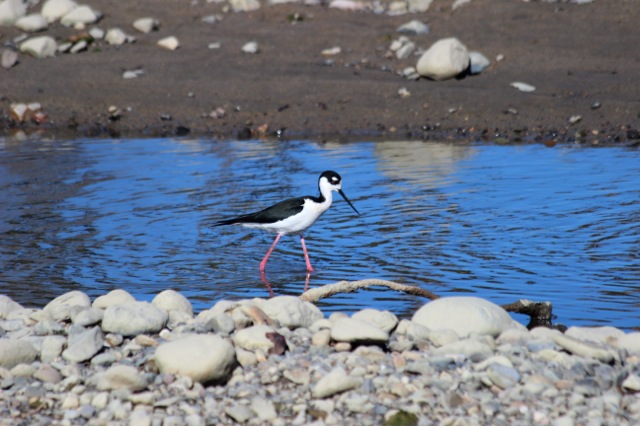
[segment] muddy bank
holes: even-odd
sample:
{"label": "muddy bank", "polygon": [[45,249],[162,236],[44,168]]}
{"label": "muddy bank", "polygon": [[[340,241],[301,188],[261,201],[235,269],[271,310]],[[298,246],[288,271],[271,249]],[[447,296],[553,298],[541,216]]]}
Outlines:
{"label": "muddy bank", "polygon": [[[47,137],[138,137],[188,135],[198,137],[230,138],[278,135],[287,138],[330,139],[477,139],[505,141],[536,140],[547,142],[578,139],[587,143],[640,142],[640,63],[634,52],[640,35],[639,12],[632,1],[597,1],[587,4],[474,0],[452,12],[452,2],[436,0],[427,12],[399,15],[366,11],[341,11],[322,5],[308,6],[295,3],[262,7],[254,12],[225,12],[228,3],[156,1],[125,4],[109,0],[91,0],[88,4],[105,14],[97,26],[105,30],[117,26],[137,38],[135,43],[116,47],[99,40],[84,52],[40,60],[21,54],[17,66],[0,72],[0,133],[13,136],[18,130]],[[414,18],[429,24],[429,34],[408,36],[422,50],[442,37],[457,36],[469,49],[483,52],[493,63],[481,75],[442,82],[408,80],[399,75],[405,67],[416,65],[417,55],[401,61],[388,51],[392,41],[400,36],[395,29]],[[42,123],[18,122],[9,115],[11,102],[39,102],[48,118]],[[162,22],[158,32],[139,34],[131,26],[134,19],[151,15]],[[45,33],[61,40],[82,32],[54,24]],[[181,41],[176,51],[161,50],[156,41],[172,34]],[[0,27],[1,38],[5,46],[21,33],[13,27]],[[509,85],[518,80],[537,87],[533,93],[522,93]],[[240,49],[247,41],[257,41],[260,52],[247,55]],[[342,52],[329,58],[321,54],[323,49],[339,46]],[[143,70],[137,78],[123,79],[124,70]],[[222,18],[212,24],[201,21],[208,14]],[[397,92],[404,87],[410,95],[402,96]],[[220,43],[220,48],[210,49],[209,43]],[[112,105],[121,113],[108,113]]]}

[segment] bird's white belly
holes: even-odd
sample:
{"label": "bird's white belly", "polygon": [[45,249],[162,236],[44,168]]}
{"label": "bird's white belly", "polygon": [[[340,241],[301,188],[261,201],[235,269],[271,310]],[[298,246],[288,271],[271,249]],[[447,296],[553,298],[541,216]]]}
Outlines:
{"label": "bird's white belly", "polygon": [[306,200],[302,211],[295,215],[274,223],[264,224],[251,223],[243,224],[243,226],[250,228],[257,228],[273,232],[284,234],[298,234],[303,232],[315,223],[316,220],[331,206],[331,201],[320,204],[314,203],[310,200]]}

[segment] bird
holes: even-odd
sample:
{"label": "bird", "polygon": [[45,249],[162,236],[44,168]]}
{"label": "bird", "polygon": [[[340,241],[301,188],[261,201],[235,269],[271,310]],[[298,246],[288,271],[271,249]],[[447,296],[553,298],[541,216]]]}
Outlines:
{"label": "bird", "polygon": [[283,235],[299,235],[305,259],[307,269],[309,273],[314,271],[309,258],[303,234],[309,228],[319,219],[322,214],[328,210],[332,203],[332,191],[338,192],[355,212],[361,215],[342,190],[342,178],[337,172],[328,170],[321,173],[318,180],[319,195],[298,197],[285,200],[259,211],[215,222],[213,226],[233,225],[237,224],[249,228],[254,228],[277,233],[275,239],[260,264],[260,272],[264,273],[268,260],[278,242]]}

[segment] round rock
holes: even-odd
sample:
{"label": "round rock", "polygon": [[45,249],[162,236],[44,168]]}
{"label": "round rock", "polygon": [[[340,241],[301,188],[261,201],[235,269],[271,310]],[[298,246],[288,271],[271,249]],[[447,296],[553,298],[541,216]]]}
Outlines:
{"label": "round rock", "polygon": [[96,308],[106,309],[109,306],[121,304],[129,302],[136,302],[135,298],[131,294],[124,290],[117,289],[95,299],[92,306]]}
{"label": "round rock", "polygon": [[116,333],[125,336],[133,336],[146,333],[157,333],[164,327],[168,319],[168,314],[163,310],[147,302],[130,302],[122,304],[109,306],[105,311],[102,323],[102,328],[105,332]]}
{"label": "round rock", "polygon": [[512,319],[504,309],[493,303],[477,297],[445,297],[427,303],[414,314],[411,320],[432,330],[449,329],[453,330],[462,338],[472,333],[495,336],[507,329],[515,327],[523,327]]}
{"label": "round rock", "polygon": [[0,319],[6,318],[11,312],[24,308],[20,304],[14,301],[9,297],[4,295],[0,295]]}
{"label": "round rock", "polygon": [[26,341],[14,339],[8,339],[2,338],[0,341],[0,366],[9,369],[19,364],[23,363],[28,364],[34,361],[39,354],[32,344]]}
{"label": "round rock", "polygon": [[389,334],[376,326],[357,319],[346,317],[348,318],[340,318],[335,321],[331,329],[331,338],[336,341],[345,342],[387,342],[389,339]]}
{"label": "round rock", "polygon": [[226,339],[215,335],[192,335],[162,344],[158,347],[154,356],[155,362],[162,374],[180,374],[202,383],[227,379],[236,365],[234,346]]}
{"label": "round rock", "polygon": [[152,301],[153,305],[168,312],[173,311],[178,311],[186,314],[191,317],[193,317],[193,307],[190,301],[183,295],[173,290],[165,290],[154,297]]}
{"label": "round rock", "polygon": [[59,321],[71,319],[74,316],[80,311],[90,307],[91,303],[89,298],[85,293],[78,291],[71,291],[56,298],[47,304],[43,310],[45,314],[49,314],[54,319]]}
{"label": "round rock", "polygon": [[457,38],[445,38],[437,41],[421,56],[417,63],[416,68],[417,72],[422,76],[438,81],[449,79],[457,76],[463,72],[469,67],[470,61],[467,49]]}
{"label": "round rock", "polygon": [[77,3],[72,0],[47,0],[44,4],[42,8],[41,13],[49,22],[53,22],[59,20],[63,16],[67,14],[72,10],[77,7]]}
{"label": "round rock", "polygon": [[308,327],[316,321],[324,317],[320,309],[311,303],[305,302],[294,296],[279,296],[266,300],[255,299],[259,308],[263,310],[269,317],[277,321],[283,327],[293,329],[301,327]]}

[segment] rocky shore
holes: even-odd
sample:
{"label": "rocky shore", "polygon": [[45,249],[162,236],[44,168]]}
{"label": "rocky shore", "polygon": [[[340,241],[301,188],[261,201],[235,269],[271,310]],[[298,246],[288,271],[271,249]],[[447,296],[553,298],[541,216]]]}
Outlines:
{"label": "rocky shore", "polygon": [[589,328],[570,327],[565,333],[541,327],[528,331],[495,304],[473,297],[443,298],[427,303],[410,318],[400,320],[391,312],[366,309],[352,315],[334,314],[326,318],[316,306],[292,296],[236,301],[222,301],[195,316],[190,301],[171,289],[158,294],[151,303],[137,301],[124,290],[115,290],[92,301],[79,290],[59,296],[42,309],[25,308],[3,295],[0,301],[0,425],[210,425],[239,424],[266,425],[532,425],[632,425],[640,423],[640,332],[627,333],[611,327]]}
{"label": "rocky shore", "polygon": [[[639,11],[634,0],[570,0],[525,1],[509,0],[255,0],[116,2],[109,0],[1,1],[0,6],[3,75],[0,81],[0,135],[21,138],[132,137],[186,136],[219,138],[372,139],[484,140],[504,143],[521,141],[631,144],[640,144],[639,64],[633,52],[640,34]],[[424,58],[443,40],[450,40],[451,64],[446,63],[447,55],[433,55],[434,64]],[[468,64],[471,57],[471,75],[457,73]],[[441,71],[442,63],[454,66],[454,72]]]}

